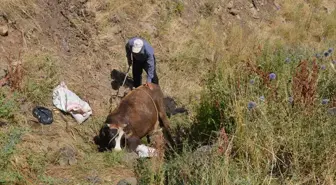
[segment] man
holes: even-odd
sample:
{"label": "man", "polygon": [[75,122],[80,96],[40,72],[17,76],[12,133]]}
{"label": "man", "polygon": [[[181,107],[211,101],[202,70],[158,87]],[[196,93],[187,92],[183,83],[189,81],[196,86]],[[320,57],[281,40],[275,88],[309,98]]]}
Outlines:
{"label": "man", "polygon": [[136,88],[141,85],[142,81],[142,74],[143,70],[145,70],[147,74],[147,78],[146,85],[150,88],[152,89],[151,83],[155,83],[155,84],[159,85],[159,81],[156,72],[156,63],[154,54],[154,50],[150,44],[148,42],[141,38],[137,37],[132,37],[126,44],[125,48],[126,52],[126,56],[128,61],[129,66],[133,65],[132,70],[134,85],[133,83],[134,88]]}

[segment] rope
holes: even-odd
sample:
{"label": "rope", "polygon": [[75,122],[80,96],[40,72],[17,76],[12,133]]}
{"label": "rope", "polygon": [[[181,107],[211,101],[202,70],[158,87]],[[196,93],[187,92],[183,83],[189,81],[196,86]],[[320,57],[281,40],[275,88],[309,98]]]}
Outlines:
{"label": "rope", "polygon": [[[144,92],[144,93],[148,95],[152,102],[155,108],[157,114],[157,118],[156,123],[159,119],[159,112],[154,100],[153,99],[149,93],[142,89],[140,88],[142,87],[139,87],[135,89],[132,91],[137,90],[139,90]],[[152,135],[162,130],[161,127],[160,129],[155,130],[150,134]],[[126,137],[125,138],[126,140],[127,136],[129,136],[133,133],[125,133]],[[118,134],[109,141],[109,143],[114,139],[116,138],[119,133],[118,131]],[[123,98],[125,98],[131,94],[133,94],[131,93],[133,92],[129,93]]]}
{"label": "rope", "polygon": [[119,130],[118,128],[117,134],[111,139],[110,140],[108,143],[108,146],[112,140],[116,138],[119,134]]}
{"label": "rope", "polygon": [[[139,90],[144,92],[144,93],[148,95],[152,102],[155,108],[157,115],[156,123],[158,120],[159,122],[159,112],[154,100],[153,99],[149,93],[142,89],[141,88],[141,87],[137,88],[134,90]],[[161,129],[157,129],[159,130],[155,130],[150,134],[153,134],[157,132],[163,130]],[[129,94],[125,95],[127,96],[131,94],[130,92]]]}
{"label": "rope", "polygon": [[157,113],[157,122],[159,118],[159,113],[156,105],[155,102],[149,93],[148,93],[144,90],[140,88],[137,88],[140,90],[144,92],[149,96],[153,103]]}

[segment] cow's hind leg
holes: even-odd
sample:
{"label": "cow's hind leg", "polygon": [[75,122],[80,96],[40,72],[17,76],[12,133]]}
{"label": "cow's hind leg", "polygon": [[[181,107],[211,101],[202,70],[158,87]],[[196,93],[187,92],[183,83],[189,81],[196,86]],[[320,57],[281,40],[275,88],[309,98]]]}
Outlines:
{"label": "cow's hind leg", "polygon": [[157,103],[158,113],[159,111],[159,117],[160,125],[164,128],[163,131],[164,134],[170,145],[170,147],[175,147],[175,143],[171,134],[170,124],[167,116],[165,111],[164,104],[163,100],[162,100]]}
{"label": "cow's hind leg", "polygon": [[147,140],[147,143],[150,144],[151,143],[150,136],[148,135],[146,136]]}

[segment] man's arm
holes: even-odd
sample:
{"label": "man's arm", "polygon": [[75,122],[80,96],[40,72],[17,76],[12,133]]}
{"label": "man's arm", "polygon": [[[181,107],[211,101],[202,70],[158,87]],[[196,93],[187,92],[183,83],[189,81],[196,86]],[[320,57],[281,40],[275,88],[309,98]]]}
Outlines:
{"label": "man's arm", "polygon": [[130,67],[132,65],[131,50],[130,44],[128,41],[125,46],[126,55],[128,64]]}
{"label": "man's arm", "polygon": [[152,82],[152,80],[154,77],[155,64],[154,57],[154,51],[152,47],[147,45],[146,48],[147,61],[148,69],[147,82],[150,83]]}

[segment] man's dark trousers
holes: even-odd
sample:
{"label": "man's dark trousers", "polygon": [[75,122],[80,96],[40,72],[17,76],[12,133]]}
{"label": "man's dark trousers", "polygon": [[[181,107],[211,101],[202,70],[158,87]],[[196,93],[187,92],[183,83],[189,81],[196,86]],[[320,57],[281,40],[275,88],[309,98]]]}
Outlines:
{"label": "man's dark trousers", "polygon": [[[138,61],[133,61],[132,74],[133,72],[133,84],[134,88],[136,88],[141,85],[142,81],[142,74],[143,70],[145,70],[148,76],[148,64],[146,62]],[[154,57],[154,77],[152,79],[152,83],[159,85],[159,80],[156,71],[156,61]]]}

